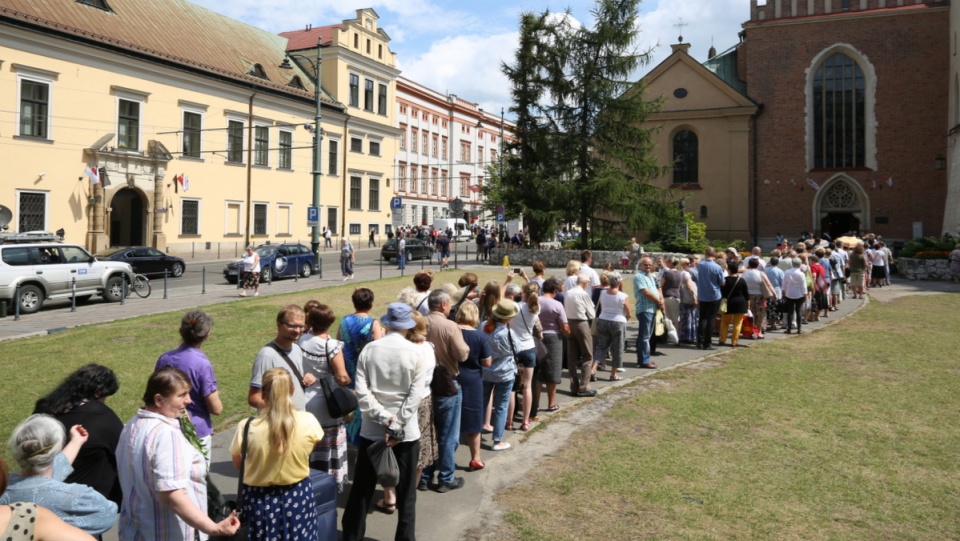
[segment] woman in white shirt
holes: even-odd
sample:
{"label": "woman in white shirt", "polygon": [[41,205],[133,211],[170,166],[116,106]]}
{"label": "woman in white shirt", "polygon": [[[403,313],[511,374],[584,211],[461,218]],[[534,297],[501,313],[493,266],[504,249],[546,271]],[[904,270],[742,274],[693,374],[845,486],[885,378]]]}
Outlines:
{"label": "woman in white shirt", "polygon": [[246,289],[254,289],[254,296],[258,296],[259,292],[259,284],[261,268],[260,261],[260,256],[255,251],[253,245],[248,245],[246,249],[246,254],[242,260],[243,270],[243,287],[240,296],[245,298],[247,295]]}
{"label": "woman in white shirt", "polygon": [[594,341],[594,359],[604,359],[608,351],[611,351],[611,369],[610,381],[617,381],[621,379],[617,372],[623,367],[624,340],[626,323],[631,318],[631,310],[627,294],[620,290],[621,276],[617,273],[609,273],[607,277],[610,287],[601,293],[599,298],[598,333]]}
{"label": "woman in white shirt", "polygon": [[[520,291],[521,299],[517,304],[519,314],[509,322],[509,327],[519,345],[516,354],[516,361],[520,368],[519,375],[521,381],[523,418],[521,430],[529,430],[531,421],[530,415],[533,397],[532,392],[532,382],[535,375],[536,363],[536,349],[533,337],[533,331],[539,319],[539,285],[534,282],[528,282]],[[516,285],[510,284],[507,290],[507,298],[516,293]],[[512,420],[512,410],[508,415],[508,420]]]}

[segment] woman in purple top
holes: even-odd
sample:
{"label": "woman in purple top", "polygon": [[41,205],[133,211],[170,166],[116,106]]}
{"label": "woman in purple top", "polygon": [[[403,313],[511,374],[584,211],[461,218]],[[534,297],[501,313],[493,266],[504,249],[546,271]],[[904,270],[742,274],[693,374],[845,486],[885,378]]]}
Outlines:
{"label": "woman in purple top", "polygon": [[193,310],[183,316],[179,330],[183,343],[176,349],[162,354],[156,363],[155,371],[167,366],[172,366],[179,369],[188,375],[191,387],[190,392],[191,403],[187,405],[187,411],[196,431],[196,435],[204,445],[204,454],[209,464],[211,454],[212,426],[211,415],[219,415],[223,409],[218,392],[217,381],[210,361],[200,348],[209,337],[212,326],[212,316],[201,310]]}

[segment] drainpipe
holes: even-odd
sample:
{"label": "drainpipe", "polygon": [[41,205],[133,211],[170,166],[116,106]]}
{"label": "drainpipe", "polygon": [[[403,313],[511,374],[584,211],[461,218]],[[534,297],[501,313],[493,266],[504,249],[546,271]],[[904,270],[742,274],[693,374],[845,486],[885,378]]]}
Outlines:
{"label": "drainpipe", "polygon": [[245,242],[244,247],[251,245],[251,237],[250,233],[251,229],[251,219],[252,163],[253,137],[254,128],[253,123],[254,118],[253,113],[253,104],[256,93],[254,92],[249,99],[247,129],[248,133],[247,142],[246,179],[246,204],[245,227]]}
{"label": "drainpipe", "polygon": [[758,109],[752,120],[753,124],[753,191],[754,195],[753,200],[753,246],[759,246],[759,185],[758,162],[759,147],[758,126],[758,117],[763,113],[764,109],[763,104],[758,104]]}
{"label": "drainpipe", "polygon": [[346,114],[344,119],[343,132],[343,142],[341,149],[343,156],[343,165],[341,173],[342,180],[341,184],[342,190],[341,212],[340,237],[345,239],[347,236],[345,222],[346,222],[347,202],[347,195],[348,185],[347,187],[348,173],[347,166],[350,140],[348,133],[348,123],[350,119],[350,115]]}

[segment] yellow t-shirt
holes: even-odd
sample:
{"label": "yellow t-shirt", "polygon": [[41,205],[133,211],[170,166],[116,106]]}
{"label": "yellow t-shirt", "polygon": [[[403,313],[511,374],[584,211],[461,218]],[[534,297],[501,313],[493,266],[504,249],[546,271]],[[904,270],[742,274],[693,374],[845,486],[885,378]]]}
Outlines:
{"label": "yellow t-shirt", "polygon": [[[247,451],[243,483],[250,486],[263,486],[290,485],[299,482],[309,476],[309,457],[315,445],[322,440],[324,435],[321,425],[312,414],[295,410],[295,423],[287,454],[283,456],[278,455],[270,445],[267,421],[254,417],[248,434]],[[230,447],[231,456],[240,456],[243,433],[247,419],[239,423]]]}

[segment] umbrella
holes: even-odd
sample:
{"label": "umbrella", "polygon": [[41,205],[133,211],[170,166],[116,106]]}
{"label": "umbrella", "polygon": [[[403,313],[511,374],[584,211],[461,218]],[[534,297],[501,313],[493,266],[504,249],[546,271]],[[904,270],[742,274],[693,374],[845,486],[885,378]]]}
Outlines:
{"label": "umbrella", "polygon": [[841,244],[845,247],[854,247],[863,240],[852,236],[843,236],[835,239],[836,244]]}

